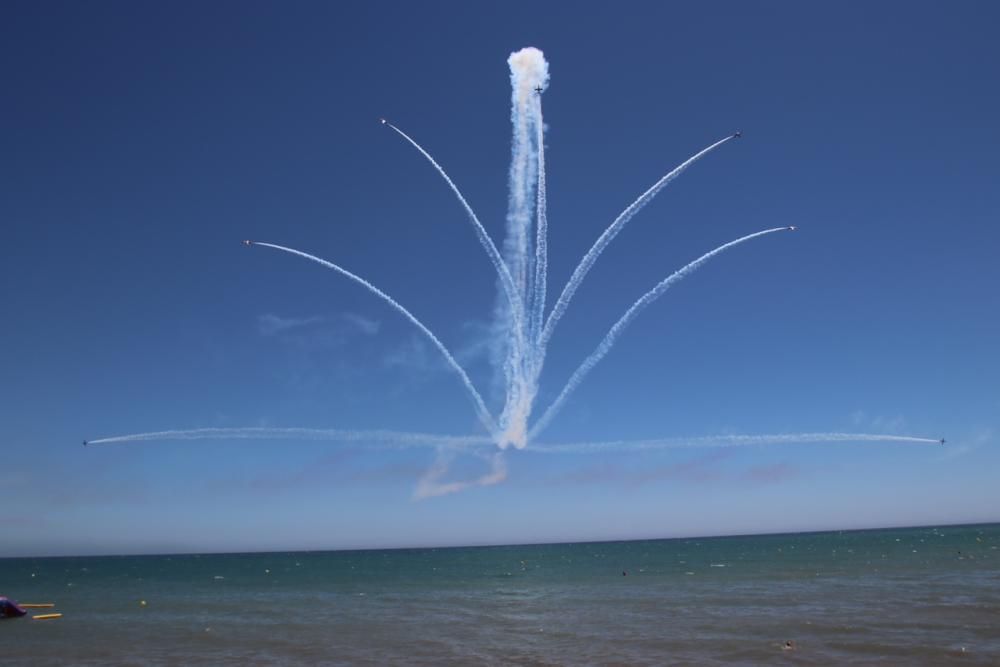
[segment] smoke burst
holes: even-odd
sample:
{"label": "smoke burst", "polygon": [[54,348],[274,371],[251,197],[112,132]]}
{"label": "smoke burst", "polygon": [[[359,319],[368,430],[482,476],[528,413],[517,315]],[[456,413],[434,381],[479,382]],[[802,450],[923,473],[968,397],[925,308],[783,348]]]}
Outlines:
{"label": "smoke burst", "polygon": [[[547,316],[545,312],[548,287],[548,224],[545,167],[545,129],[541,100],[549,85],[549,68],[542,51],[530,47],[510,54],[512,144],[506,233],[501,252],[455,182],[430,153],[407,134],[384,118],[380,121],[417,150],[443,178],[463,208],[496,274],[500,294],[496,304],[497,371],[504,381],[504,402],[495,418],[464,369],[437,336],[408,309],[368,281],[338,265],[308,253],[272,243],[245,241],[245,245],[271,248],[318,263],[365,287],[410,321],[434,345],[463,384],[487,435],[468,437],[382,431],[352,431],[328,429],[204,429],[152,432],[92,440],[91,445],[157,440],[290,438],[335,440],[398,447],[425,446],[437,449],[437,461],[418,483],[416,498],[448,494],[471,486],[497,484],[507,477],[502,452],[478,453],[491,466],[485,474],[470,481],[444,481],[450,459],[459,451],[485,446],[522,449],[538,439],[591,369],[609,353],[627,326],[670,287],[725,250],[757,238],[794,227],[772,228],[742,236],[705,254],[664,279],[637,300],[611,328],[592,354],[585,358],[541,417],[532,421],[546,354],[552,335],[589,271],[623,228],[670,183],[699,160],[742,134],[737,132],[705,147],[666,173],[619,214],[602,233],[577,265]],[[538,446],[536,452],[580,452],[613,449],[658,449],[662,448],[857,441],[898,442],[938,442],[921,438],[864,434],[817,433],[807,434],[714,437]]]}

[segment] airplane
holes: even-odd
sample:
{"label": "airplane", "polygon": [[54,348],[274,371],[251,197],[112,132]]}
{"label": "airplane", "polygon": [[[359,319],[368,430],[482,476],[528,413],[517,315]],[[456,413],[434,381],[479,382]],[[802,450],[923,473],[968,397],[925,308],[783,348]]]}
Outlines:
{"label": "airplane", "polygon": [[381,124],[386,125],[388,124],[388,121],[384,118],[379,118]]}
{"label": "airplane", "polygon": [[795,231],[797,230],[797,226],[789,226],[785,228],[790,231]]}
{"label": "airplane", "polygon": [[947,441],[943,438],[939,441],[941,445],[944,445],[946,442]]}
{"label": "airplane", "polygon": [[88,441],[87,440],[83,440],[83,446],[87,447],[86,446],[88,445]]}
{"label": "airplane", "polygon": [[736,131],[733,136],[735,138],[741,138],[742,136],[742,131]]}
{"label": "airplane", "polygon": [[244,245],[249,247],[250,246],[253,244],[253,241],[248,239],[242,241],[242,242]]}
{"label": "airplane", "polygon": [[535,87],[534,91],[539,94],[540,94],[543,92],[543,88],[539,85]]}

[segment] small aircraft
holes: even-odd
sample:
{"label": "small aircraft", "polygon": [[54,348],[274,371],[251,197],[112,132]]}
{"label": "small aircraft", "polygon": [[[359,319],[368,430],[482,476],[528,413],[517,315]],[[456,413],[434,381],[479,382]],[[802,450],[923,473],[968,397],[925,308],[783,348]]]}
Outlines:
{"label": "small aircraft", "polygon": [[253,241],[248,239],[242,241],[242,242],[244,245],[249,247],[250,246],[253,244]]}
{"label": "small aircraft", "polygon": [[941,437],[940,441],[939,441],[941,445],[944,445],[946,443],[946,439],[942,438]]}
{"label": "small aircraft", "polygon": [[535,87],[534,90],[537,94],[541,94],[543,92],[543,88],[539,85]]}
{"label": "small aircraft", "polygon": [[388,121],[384,118],[379,118],[380,123],[384,125],[388,125]]}
{"label": "small aircraft", "polygon": [[733,136],[735,138],[741,138],[742,136],[742,131],[736,131]]}
{"label": "small aircraft", "polygon": [[83,446],[87,447],[86,446],[88,445],[88,441],[87,440],[83,440]]}
{"label": "small aircraft", "polygon": [[789,226],[785,228],[790,231],[795,231],[797,230],[797,226]]}

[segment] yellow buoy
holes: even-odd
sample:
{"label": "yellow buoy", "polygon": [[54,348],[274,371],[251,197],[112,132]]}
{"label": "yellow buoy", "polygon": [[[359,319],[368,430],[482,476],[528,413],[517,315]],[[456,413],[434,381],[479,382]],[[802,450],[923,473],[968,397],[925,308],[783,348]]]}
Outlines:
{"label": "yellow buoy", "polygon": [[64,615],[61,613],[55,613],[51,614],[38,615],[32,616],[33,620],[46,620],[60,618]]}

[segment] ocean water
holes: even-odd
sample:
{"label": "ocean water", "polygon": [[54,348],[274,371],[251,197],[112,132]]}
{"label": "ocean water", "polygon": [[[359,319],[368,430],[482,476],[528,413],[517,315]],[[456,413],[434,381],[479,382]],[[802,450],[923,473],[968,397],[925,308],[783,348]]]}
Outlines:
{"label": "ocean water", "polygon": [[806,534],[497,547],[172,556],[0,559],[0,594],[24,602],[54,602],[64,617],[52,621],[0,620],[0,657],[5,665],[167,664],[550,665],[832,665],[1000,665],[1000,524]]}

